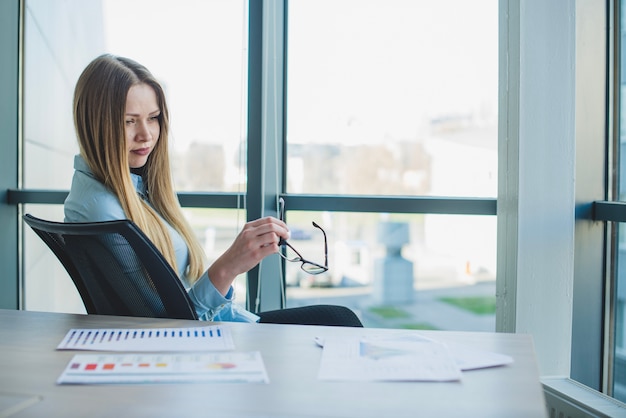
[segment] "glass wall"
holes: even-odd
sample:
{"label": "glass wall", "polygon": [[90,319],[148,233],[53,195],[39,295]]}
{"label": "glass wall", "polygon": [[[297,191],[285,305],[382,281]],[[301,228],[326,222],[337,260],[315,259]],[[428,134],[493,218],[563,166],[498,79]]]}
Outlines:
{"label": "glass wall", "polygon": [[[409,0],[365,1],[291,0],[287,4],[285,108],[266,112],[285,115],[284,161],[276,161],[278,171],[285,173],[284,194],[312,194],[321,201],[347,195],[495,198],[497,191],[498,4],[495,0],[418,2]],[[24,188],[69,190],[77,148],[72,124],[71,101],[75,81],[90,60],[105,52],[128,56],[146,65],[164,85],[171,113],[174,178],[178,191],[246,193],[247,178],[261,174],[246,172],[247,81],[248,69],[248,2],[228,0],[134,0],[66,1],[26,0]],[[367,326],[493,331],[495,327],[496,216],[381,213],[287,209],[287,220],[292,232],[291,244],[309,260],[323,262],[323,237],[310,223],[316,221],[328,234],[329,273],[310,277],[295,263],[286,263],[283,280],[287,307],[313,303],[341,303],[356,310]],[[62,270],[50,277],[41,273],[62,268],[29,231],[25,232],[25,271],[26,307],[31,310],[80,311],[82,307]],[[230,209],[184,208],[211,261],[228,247],[246,220],[245,205]],[[61,206],[27,205],[25,210],[43,218],[62,220]],[[236,281],[237,303],[245,303],[246,287],[244,275]]]}
{"label": "glass wall", "polygon": [[320,264],[324,262],[323,236],[310,222],[315,222],[326,231],[328,242],[328,272],[318,275],[305,274],[298,263],[286,263],[287,306],[300,306],[318,303],[333,303],[348,306],[357,312],[366,326],[421,329],[449,329],[473,331],[491,331],[495,330],[496,218],[491,216],[398,214],[377,214],[334,212],[294,212],[289,213],[288,220],[292,233],[290,244],[306,259]]}
{"label": "glass wall", "polygon": [[[330,0],[293,0],[288,3],[286,113],[286,192],[292,194],[401,196],[454,196],[493,197],[497,196],[498,5],[496,1]],[[288,220],[297,237],[298,250],[313,261],[321,260],[322,240],[311,225],[312,219],[328,231],[330,272],[317,276],[306,275],[297,265],[287,265],[286,276],[288,306],[333,300],[358,309],[367,325],[495,330],[496,218],[476,216],[288,212]],[[446,318],[466,318],[468,322],[445,323]],[[395,246],[402,251],[397,258]]]}
{"label": "glass wall", "polygon": [[[170,109],[172,130],[171,151],[176,186],[179,191],[246,192],[245,151],[247,52],[247,2],[228,0],[185,0],[176,2],[160,0],[129,0],[67,1],[27,0],[25,12],[24,141],[23,187],[33,189],[69,190],[73,171],[73,159],[78,150],[72,119],[72,97],[75,84],[82,70],[93,58],[105,52],[132,58],[148,67],[164,86]],[[49,251],[41,251],[39,239],[29,231],[25,232],[25,305],[27,309],[73,312],[85,310],[70,295],[75,289],[66,286],[67,280],[59,263]],[[224,251],[246,220],[243,210],[224,210],[188,209],[189,218],[210,258],[218,251]],[[25,211],[46,219],[63,220],[62,206],[28,205]],[[245,303],[245,275],[237,281],[238,302]],[[42,274],[60,269],[55,275]]]}
{"label": "glass wall", "polygon": [[291,0],[289,4],[288,26],[287,105],[287,193],[452,196],[495,197],[497,193],[498,23],[496,2],[492,0],[467,1],[461,0],[426,1],[402,0]]}

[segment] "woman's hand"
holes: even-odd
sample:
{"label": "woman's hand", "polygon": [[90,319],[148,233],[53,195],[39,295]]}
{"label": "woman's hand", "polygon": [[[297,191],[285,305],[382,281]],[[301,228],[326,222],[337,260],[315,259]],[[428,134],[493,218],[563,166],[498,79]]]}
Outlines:
{"label": "woman's hand", "polygon": [[232,283],[237,276],[248,271],[257,265],[262,259],[271,254],[278,252],[278,244],[281,238],[287,240],[289,236],[289,230],[285,223],[273,217],[267,217],[246,223],[233,243],[208,269],[208,276],[218,291],[225,295],[228,291]]}

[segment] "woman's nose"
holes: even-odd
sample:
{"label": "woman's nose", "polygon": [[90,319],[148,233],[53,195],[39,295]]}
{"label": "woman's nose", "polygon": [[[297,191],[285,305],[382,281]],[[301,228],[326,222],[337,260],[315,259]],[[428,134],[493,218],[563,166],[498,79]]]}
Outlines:
{"label": "woman's nose", "polygon": [[146,122],[140,122],[137,124],[136,139],[140,141],[147,141],[151,139],[151,132]]}

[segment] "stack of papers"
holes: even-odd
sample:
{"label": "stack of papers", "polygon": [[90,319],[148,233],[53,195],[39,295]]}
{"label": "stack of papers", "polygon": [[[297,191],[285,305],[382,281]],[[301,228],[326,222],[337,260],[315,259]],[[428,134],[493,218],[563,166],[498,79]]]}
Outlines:
{"label": "stack of papers", "polygon": [[[96,351],[100,353],[76,354],[57,380],[57,384],[74,384],[223,382],[270,383],[260,352],[236,352],[230,329],[223,324],[202,327],[133,329],[71,329],[56,349],[61,350]],[[331,337],[315,340],[323,349],[318,377],[322,380],[340,381],[460,381],[463,371],[509,364],[514,360],[505,355],[454,345],[444,344],[412,332],[385,337]]]}
{"label": "stack of papers", "polygon": [[260,352],[232,352],[234,345],[230,329],[220,324],[202,327],[139,329],[71,329],[58,346],[57,350],[81,350],[123,352],[123,354],[76,354],[56,382],[59,384],[143,383],[208,382],[231,382],[270,383],[262,359]]}
{"label": "stack of papers", "polygon": [[323,380],[366,381],[461,381],[462,371],[508,364],[514,361],[509,356],[458,346],[449,346],[440,342],[411,333],[410,334],[381,338],[354,338],[338,337],[318,339],[318,344],[323,346],[323,353],[318,377]]}

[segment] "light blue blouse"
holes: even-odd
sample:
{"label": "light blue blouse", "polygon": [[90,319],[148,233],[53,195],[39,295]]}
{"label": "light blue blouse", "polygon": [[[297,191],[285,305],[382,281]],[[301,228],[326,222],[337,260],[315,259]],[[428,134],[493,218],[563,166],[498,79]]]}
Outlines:
{"label": "light blue blouse", "polygon": [[[82,157],[77,154],[74,161],[74,173],[70,192],[64,203],[65,222],[93,222],[126,219],[126,216],[117,197],[99,181],[95,177]],[[188,264],[189,253],[186,244],[180,234],[167,224],[175,251],[179,276],[188,293],[200,320],[219,321],[256,322],[260,317],[233,303],[235,289],[231,286],[225,297],[215,287],[209,278],[206,271],[193,285],[189,286],[189,281],[185,274]],[[146,188],[140,175],[130,174],[137,192],[141,195],[145,195]]]}

